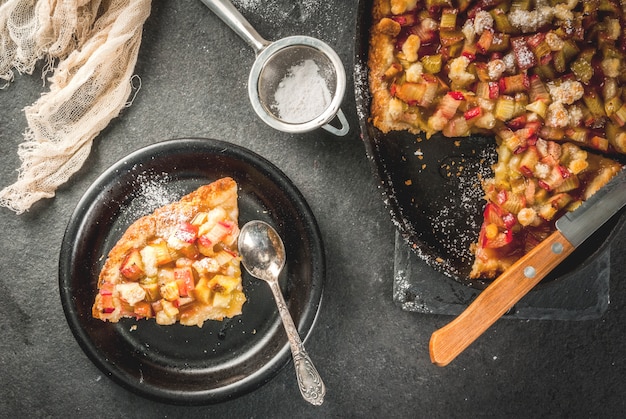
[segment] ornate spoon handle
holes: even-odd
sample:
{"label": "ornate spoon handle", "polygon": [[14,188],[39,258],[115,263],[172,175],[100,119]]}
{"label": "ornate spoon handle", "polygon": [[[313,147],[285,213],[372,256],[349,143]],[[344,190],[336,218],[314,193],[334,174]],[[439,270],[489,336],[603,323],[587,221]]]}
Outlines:
{"label": "ornate spoon handle", "polygon": [[314,405],[322,405],[326,390],[325,386],[318,372],[306,351],[290,314],[288,310],[277,280],[267,281],[271,289],[277,304],[278,310],[285,328],[290,345],[296,373],[297,379],[301,394],[306,401]]}

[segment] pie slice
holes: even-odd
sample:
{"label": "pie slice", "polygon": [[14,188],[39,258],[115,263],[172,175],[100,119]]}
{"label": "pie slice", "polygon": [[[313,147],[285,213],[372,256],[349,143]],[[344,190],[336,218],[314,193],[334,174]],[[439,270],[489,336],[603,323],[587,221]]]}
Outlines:
{"label": "pie slice", "polygon": [[619,164],[608,158],[590,153],[571,143],[558,143],[537,138],[536,143],[515,154],[502,142],[498,147],[498,160],[494,167],[494,177],[483,182],[486,202],[478,241],[473,245],[472,252],[475,257],[470,275],[471,278],[494,278],[556,230],[555,222],[564,212],[573,210],[611,179],[622,168]]}
{"label": "pie slice", "polygon": [[92,310],[93,317],[106,321],[117,322],[122,317],[145,318],[154,318],[159,325],[169,325],[178,322],[184,325],[201,327],[206,320],[221,320],[241,314],[246,298],[243,292],[239,258],[237,250],[238,224],[237,184],[232,178],[222,178],[208,185],[202,186],[178,201],[162,207],[134,222],[126,231],[110,252],[98,279],[98,290]]}
{"label": "pie slice", "polygon": [[[554,221],[565,211],[574,209],[620,170],[622,166],[610,156],[626,154],[626,35],[623,26],[626,21],[626,12],[621,2],[614,0],[374,0],[368,64],[370,89],[372,94],[371,121],[382,133],[403,129],[430,137],[436,133],[453,138],[482,134],[494,134],[498,147],[498,160],[494,167],[494,177],[483,181],[486,202],[483,224],[477,242],[471,247],[475,257],[471,278],[494,278],[555,230]],[[476,208],[482,208],[485,204],[477,201]]]}

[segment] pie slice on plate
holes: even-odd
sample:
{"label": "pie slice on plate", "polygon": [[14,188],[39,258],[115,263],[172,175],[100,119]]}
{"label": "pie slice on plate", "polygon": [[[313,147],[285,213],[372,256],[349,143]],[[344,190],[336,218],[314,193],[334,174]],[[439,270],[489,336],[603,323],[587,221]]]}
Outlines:
{"label": "pie slice on plate", "polygon": [[477,242],[471,247],[475,258],[470,276],[474,278],[494,278],[555,230],[554,222],[565,211],[572,210],[608,181],[622,166],[612,156],[626,153],[626,34],[624,28],[626,13],[619,1],[475,0],[374,0],[368,62],[370,90],[372,94],[371,121],[381,132],[404,130],[430,138],[435,132],[453,138],[492,134],[498,144],[498,159],[493,168],[493,178],[482,180],[486,202],[476,202],[477,211],[484,207],[484,219]]}
{"label": "pie slice on plate", "polygon": [[238,223],[237,184],[232,178],[222,178],[208,185],[202,186],[178,201],[164,206],[134,222],[126,231],[110,252],[98,279],[98,290],[92,310],[93,317],[106,321],[117,322],[122,317],[145,318],[154,318],[158,324],[169,325],[178,322],[184,325],[196,325],[201,327],[206,320],[221,320],[241,314],[246,298],[243,292],[239,257],[236,244],[239,231]]}

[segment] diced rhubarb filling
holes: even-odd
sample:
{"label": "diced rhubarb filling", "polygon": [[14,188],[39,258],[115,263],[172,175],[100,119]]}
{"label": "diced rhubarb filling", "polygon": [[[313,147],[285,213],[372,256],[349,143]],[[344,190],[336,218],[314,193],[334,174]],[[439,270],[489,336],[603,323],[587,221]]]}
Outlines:
{"label": "diced rhubarb filling", "polygon": [[[426,0],[414,2],[391,1],[392,5],[404,5],[389,8],[389,25],[379,24],[380,29],[395,35],[395,54],[383,76],[391,96],[402,101],[403,109],[392,114],[401,123],[409,122],[428,135],[441,131],[445,136],[456,137],[502,128],[520,116],[539,124],[539,136],[545,139],[574,142],[580,145],[606,152],[626,153],[626,91],[623,87],[626,76],[626,34],[621,26],[626,20],[626,14],[618,1],[604,0],[599,8],[596,2],[568,1],[550,7],[527,1],[474,1]],[[458,103],[452,102],[446,92],[453,93]],[[393,15],[393,9],[404,11],[399,15]],[[397,25],[393,31],[388,28]]]}
{"label": "diced rhubarb filling", "polygon": [[217,316],[231,317],[244,300],[241,283],[240,259],[232,246],[236,241],[239,231],[236,223],[227,219],[224,211],[219,209],[197,215],[191,222],[181,222],[169,237],[156,237],[140,249],[134,248],[128,252],[120,268],[120,281],[116,283],[102,283],[95,301],[101,312],[101,318],[116,317],[156,318],[158,324],[173,324],[178,320],[183,324],[197,324],[197,315],[211,309]]}

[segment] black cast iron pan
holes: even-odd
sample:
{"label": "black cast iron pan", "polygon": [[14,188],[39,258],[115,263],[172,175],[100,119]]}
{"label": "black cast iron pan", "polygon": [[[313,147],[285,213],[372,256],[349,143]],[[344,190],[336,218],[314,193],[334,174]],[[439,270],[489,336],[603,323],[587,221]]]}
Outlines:
{"label": "black cast iron pan", "polygon": [[[464,284],[477,288],[484,288],[488,282],[469,279],[472,259],[469,247],[478,237],[484,203],[479,178],[492,176],[490,167],[496,160],[495,139],[488,136],[475,136],[456,139],[434,136],[428,139],[403,131],[384,134],[373,126],[368,120],[371,101],[368,85],[367,63],[369,42],[369,33],[372,21],[371,13],[373,0],[360,0],[358,7],[356,27],[354,67],[355,95],[362,137],[375,176],[379,179],[384,198],[399,232],[413,251],[434,269]],[[612,237],[626,221],[626,216],[616,216],[586,242],[543,282],[567,277],[591,260],[608,245]]]}

